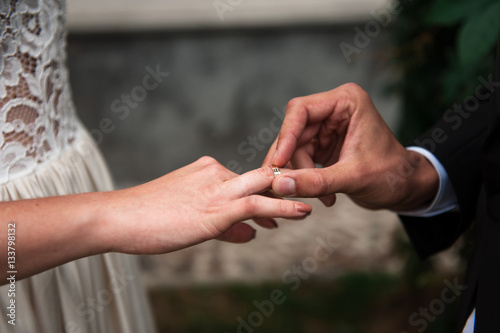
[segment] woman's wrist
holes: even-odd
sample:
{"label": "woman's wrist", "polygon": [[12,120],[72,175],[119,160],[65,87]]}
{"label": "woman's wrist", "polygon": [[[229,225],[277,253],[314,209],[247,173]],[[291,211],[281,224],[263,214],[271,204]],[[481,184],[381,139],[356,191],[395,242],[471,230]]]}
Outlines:
{"label": "woman's wrist", "polygon": [[105,204],[103,198],[104,194],[98,193],[86,193],[80,194],[23,200],[1,203],[2,216],[0,216],[0,222],[6,227],[8,223],[15,224],[17,233],[16,244],[19,248],[16,261],[23,269],[19,273],[19,278],[24,278],[44,271],[50,268],[81,258],[107,252],[109,248],[109,238],[106,234],[104,226],[101,219]]}
{"label": "woman's wrist", "polygon": [[[90,192],[62,197],[59,198],[66,201],[66,206],[63,212],[60,213],[62,219],[68,221],[69,225],[66,236],[68,241],[73,239],[73,245],[69,242],[70,247],[74,246],[76,251],[73,255],[80,257],[85,257],[109,252],[109,248],[110,238],[107,231],[108,228],[105,216],[106,215],[107,197],[109,192]],[[54,206],[59,207],[56,203]]]}
{"label": "woman's wrist", "polygon": [[118,191],[110,191],[108,192],[98,192],[92,193],[92,197],[88,202],[89,209],[87,216],[88,224],[89,228],[88,233],[89,237],[95,240],[94,244],[96,253],[94,254],[100,254],[117,251],[117,242],[118,234],[123,230],[116,226],[119,218],[116,209],[118,205],[117,203]]}

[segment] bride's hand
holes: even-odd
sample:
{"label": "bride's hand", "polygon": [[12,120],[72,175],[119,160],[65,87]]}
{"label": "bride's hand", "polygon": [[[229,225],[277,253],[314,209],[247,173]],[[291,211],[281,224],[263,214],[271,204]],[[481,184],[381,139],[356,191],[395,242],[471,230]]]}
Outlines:
{"label": "bride's hand", "polygon": [[138,254],[152,254],[170,252],[214,238],[232,242],[245,242],[254,238],[255,230],[248,225],[240,222],[252,218],[263,227],[274,227],[273,217],[300,218],[311,212],[312,208],[304,203],[258,195],[270,189],[274,176],[270,168],[266,167],[251,171],[239,176],[228,170],[211,157],[203,157],[197,161],[151,182],[128,189],[103,194],[104,199],[102,221],[103,232],[107,238],[110,251]]}

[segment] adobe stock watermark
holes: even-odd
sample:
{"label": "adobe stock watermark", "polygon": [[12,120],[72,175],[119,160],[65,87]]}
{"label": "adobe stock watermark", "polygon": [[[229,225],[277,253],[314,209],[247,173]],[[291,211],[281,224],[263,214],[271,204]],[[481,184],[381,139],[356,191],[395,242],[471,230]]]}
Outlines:
{"label": "adobe stock watermark", "polygon": [[[248,163],[252,162],[258,155],[258,153],[266,149],[268,144],[274,141],[277,134],[281,128],[281,123],[285,117],[286,109],[285,107],[281,112],[277,107],[272,109],[273,116],[269,121],[268,126],[262,128],[254,135],[250,135],[244,140],[239,143],[237,147],[237,151],[240,155],[245,156]],[[222,165],[227,169],[237,174],[242,174],[244,170],[241,163],[234,159],[224,164],[220,163]],[[206,197],[215,198],[219,197],[224,189],[220,186],[211,186],[206,188],[204,193]],[[214,158],[212,162],[218,162]],[[199,198],[203,201],[203,196]]]}
{"label": "adobe stock watermark", "polygon": [[[300,286],[303,280],[308,279],[318,268],[320,263],[326,261],[341,245],[331,240],[332,233],[324,238],[318,237],[316,241],[317,243],[312,255],[302,260],[300,264],[296,264],[282,274],[282,281],[287,285],[286,288],[292,291],[296,291]],[[278,306],[284,304],[287,298],[283,290],[285,287],[280,289],[275,289],[271,291],[268,298],[263,300],[254,300],[252,303],[254,310],[244,317],[240,316],[236,319],[237,322],[236,333],[254,333],[256,329],[264,323],[266,318],[272,316]]]}
{"label": "adobe stock watermark", "polygon": [[[443,121],[451,125],[452,130],[458,130],[462,125],[464,120],[469,118],[472,113],[478,110],[481,101],[487,101],[499,86],[500,88],[500,82],[492,80],[494,79],[491,73],[486,80],[483,76],[478,76],[477,80],[481,83],[476,86],[474,94],[465,98],[462,104],[455,103],[452,108],[446,110],[443,115]],[[431,137],[421,141],[416,140],[416,143],[433,153],[435,151],[436,145],[445,142],[448,138],[443,129],[434,129],[431,135]]]}
{"label": "adobe stock watermark", "polygon": [[[147,73],[143,78],[140,84],[133,87],[129,93],[122,93],[119,98],[114,99],[110,106],[111,111],[117,115],[118,119],[122,121],[129,117],[131,109],[136,109],[142,101],[144,101],[147,97],[149,92],[154,90],[171,74],[168,72],[164,72],[160,69],[160,65],[158,63],[154,69],[148,65],[144,68]],[[112,133],[116,128],[115,122],[111,119],[106,117],[100,120],[97,128],[90,130],[90,133],[98,145],[102,143],[104,135]]]}
{"label": "adobe stock watermark", "polygon": [[[269,144],[274,141],[281,128],[281,124],[285,116],[286,107],[281,111],[277,108],[273,108],[271,112],[275,115],[270,120],[268,126],[260,129],[257,134],[248,136],[247,138],[238,144],[237,149],[238,154],[245,157],[245,162],[251,163],[258,156],[258,152],[261,152],[267,148]],[[239,174],[244,171],[241,165],[237,160],[230,160],[225,165],[227,169]]]}
{"label": "adobe stock watermark", "polygon": [[243,2],[243,0],[213,0],[212,4],[218,16],[221,21],[224,21],[224,17],[225,13],[234,11],[236,7],[240,6]]}
{"label": "adobe stock watermark", "polygon": [[[97,314],[103,311],[105,307],[112,303],[116,296],[123,291],[136,279],[136,275],[131,275],[127,273],[125,267],[122,267],[121,271],[111,270],[110,275],[110,279],[107,287],[100,290],[91,296],[88,296],[80,302],[76,309],[76,312],[79,317],[83,317],[83,319],[87,324],[96,319]],[[80,327],[79,324],[74,321],[68,321],[65,325],[65,332],[72,333],[81,333],[85,332],[86,327]]]}
{"label": "adobe stock watermark", "polygon": [[[445,124],[449,124],[448,131],[441,127],[437,127],[433,128],[427,137],[423,139],[415,139],[416,145],[426,149],[433,154],[437,146],[447,141],[449,137],[450,131],[456,131],[462,126],[463,122],[479,109],[480,102],[488,100],[497,88],[500,87],[500,82],[494,81],[491,73],[486,79],[481,76],[476,77],[479,83],[476,87],[473,95],[467,96],[461,104],[456,103],[450,108],[443,113],[442,120]],[[412,156],[410,161],[400,157],[400,163],[397,172],[387,171],[384,174],[385,179],[391,191],[396,191],[398,186],[402,184],[406,178],[412,176],[422,159]]]}
{"label": "adobe stock watermark", "polygon": [[355,34],[353,38],[353,45],[346,42],[341,42],[339,46],[348,64],[350,64],[352,60],[352,55],[361,53],[361,50],[369,46],[373,39],[377,38],[380,34],[383,28],[387,27],[393,20],[393,16],[400,14],[403,8],[399,0],[391,1],[388,7],[377,10],[372,10],[370,14],[375,19],[369,21],[364,25],[363,29],[357,26],[353,28]]}
{"label": "adobe stock watermark", "polygon": [[[423,333],[427,328],[430,322],[434,322],[440,314],[441,315],[445,310],[446,306],[456,301],[457,299],[468,286],[459,284],[456,276],[452,284],[447,278],[443,282],[445,286],[442,290],[439,297],[430,301],[427,307],[421,307],[409,316],[409,324],[413,327],[415,327],[418,333]],[[400,333],[407,333],[409,332],[403,331]]]}

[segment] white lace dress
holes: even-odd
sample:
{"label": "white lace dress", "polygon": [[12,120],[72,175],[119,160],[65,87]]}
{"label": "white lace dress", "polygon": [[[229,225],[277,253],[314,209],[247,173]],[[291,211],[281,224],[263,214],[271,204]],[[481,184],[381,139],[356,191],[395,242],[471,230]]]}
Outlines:
{"label": "white lace dress", "polygon": [[[0,200],[5,201],[112,189],[112,183],[104,162],[96,146],[77,118],[72,101],[65,64],[65,5],[63,0],[0,0]],[[77,260],[15,283],[16,326],[9,325],[6,308],[9,303],[8,286],[0,287],[0,332],[44,332],[51,333],[68,332],[72,333],[95,332],[153,332],[154,327],[148,304],[140,280],[134,257],[118,254],[107,254]]]}

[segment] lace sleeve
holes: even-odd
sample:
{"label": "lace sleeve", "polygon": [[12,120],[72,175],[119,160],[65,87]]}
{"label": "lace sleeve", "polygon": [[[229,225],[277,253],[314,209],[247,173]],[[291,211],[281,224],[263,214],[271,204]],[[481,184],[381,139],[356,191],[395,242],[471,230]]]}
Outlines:
{"label": "lace sleeve", "polygon": [[74,140],[78,122],[76,118],[68,84],[68,76],[65,64],[65,40],[64,3],[60,1],[1,1],[0,3],[0,125],[0,185],[17,176],[31,172],[44,163],[53,159]]}

